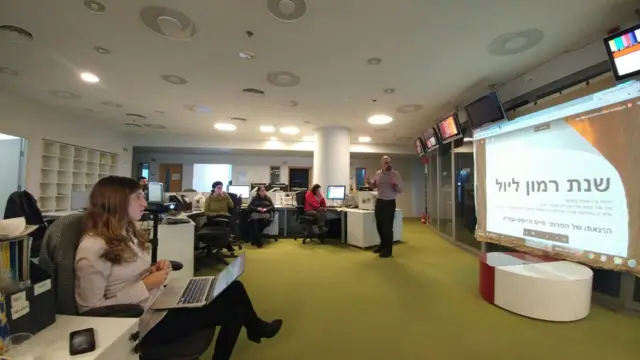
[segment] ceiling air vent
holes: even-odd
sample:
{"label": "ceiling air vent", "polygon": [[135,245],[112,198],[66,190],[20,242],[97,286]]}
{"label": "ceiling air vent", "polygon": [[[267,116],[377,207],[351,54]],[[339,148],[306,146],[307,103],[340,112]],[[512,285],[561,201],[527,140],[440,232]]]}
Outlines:
{"label": "ceiling air vent", "polygon": [[135,128],[143,128],[143,126],[139,124],[133,123],[124,123],[125,126]]}
{"label": "ceiling air vent", "polygon": [[28,31],[20,27],[12,25],[0,25],[0,39],[4,42],[25,43],[29,43],[33,41],[33,35]]}
{"label": "ceiling air vent", "polygon": [[293,22],[298,20],[304,16],[307,11],[307,5],[305,0],[267,0],[267,7],[269,12],[272,16],[278,20],[285,22]]}
{"label": "ceiling air vent", "polygon": [[157,34],[166,38],[174,40],[189,40],[195,36],[196,32],[196,27],[194,22],[186,15],[179,11],[160,6],[149,6],[142,9],[140,13],[140,19],[147,28]]}
{"label": "ceiling air vent", "polygon": [[246,88],[242,90],[242,93],[246,95],[258,97],[263,97],[265,96],[265,92],[263,90],[252,88]]}

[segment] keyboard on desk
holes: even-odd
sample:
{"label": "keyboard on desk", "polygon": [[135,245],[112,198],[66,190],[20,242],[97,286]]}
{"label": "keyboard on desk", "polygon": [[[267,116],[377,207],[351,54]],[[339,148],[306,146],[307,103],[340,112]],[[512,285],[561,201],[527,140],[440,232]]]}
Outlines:
{"label": "keyboard on desk", "polygon": [[165,218],[165,220],[168,225],[183,224],[190,223],[190,219],[186,218],[179,218],[167,217],[169,218]]}
{"label": "keyboard on desk", "polygon": [[207,297],[208,291],[210,287],[212,280],[211,278],[194,278],[189,281],[176,305],[181,305],[196,304],[201,303],[206,301]]}

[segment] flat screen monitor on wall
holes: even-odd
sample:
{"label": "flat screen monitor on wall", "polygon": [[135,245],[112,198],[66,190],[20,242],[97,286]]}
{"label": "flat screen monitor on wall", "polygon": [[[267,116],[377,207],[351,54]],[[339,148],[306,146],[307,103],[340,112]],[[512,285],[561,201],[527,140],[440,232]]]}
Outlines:
{"label": "flat screen monitor on wall", "polygon": [[462,136],[462,129],[460,124],[458,120],[457,113],[452,113],[438,122],[436,125],[436,129],[438,133],[440,139],[443,144],[450,142]]}
{"label": "flat screen monitor on wall", "polygon": [[439,146],[439,142],[435,128],[431,128],[424,132],[424,136],[423,137],[427,152],[437,148]]}
{"label": "flat screen monitor on wall", "polygon": [[472,129],[480,128],[488,124],[506,119],[506,116],[496,91],[491,91],[491,92],[480,98],[466,105],[465,110],[468,116],[468,121]]}
{"label": "flat screen monitor on wall", "polygon": [[414,146],[416,150],[417,155],[420,156],[424,155],[426,152],[426,147],[422,138],[421,137],[417,137],[414,142]]}
{"label": "flat screen monitor on wall", "polygon": [[623,30],[604,38],[604,44],[607,52],[614,76],[617,81],[621,81],[638,76],[640,76],[640,23],[630,28]]}
{"label": "flat screen monitor on wall", "polygon": [[528,252],[543,254],[613,270],[628,271],[640,275],[640,186],[640,171],[633,160],[640,151],[640,85],[634,82],[578,99],[516,119],[510,122],[481,129],[474,132],[477,225],[476,238],[482,241],[494,242]]}

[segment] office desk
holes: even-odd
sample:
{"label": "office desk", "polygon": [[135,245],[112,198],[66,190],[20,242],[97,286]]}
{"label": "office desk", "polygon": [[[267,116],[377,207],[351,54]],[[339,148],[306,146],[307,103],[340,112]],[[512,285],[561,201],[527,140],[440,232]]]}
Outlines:
{"label": "office desk", "polygon": [[[375,216],[375,212],[371,210],[351,209],[343,209],[342,211],[346,213],[347,223],[346,229],[347,231],[346,242],[351,245],[361,248],[365,248],[380,245],[380,238],[377,231]],[[402,240],[403,232],[403,213],[401,209],[396,209],[395,213],[393,230],[394,236],[394,242]]]}
{"label": "office desk", "polygon": [[44,219],[47,220],[47,219],[56,220],[62,217],[73,214],[79,213],[81,211],[63,211],[59,212],[54,212],[44,213],[42,214]]}
{"label": "office desk", "polygon": [[[55,323],[39,333],[19,348],[6,354],[8,358],[15,360],[132,360],[138,360],[138,355],[133,352],[134,343],[129,340],[130,336],[138,330],[138,318],[105,318],[57,315]],[[96,336],[96,350],[90,353],[74,356],[69,356],[69,333],[78,329],[93,328]]]}

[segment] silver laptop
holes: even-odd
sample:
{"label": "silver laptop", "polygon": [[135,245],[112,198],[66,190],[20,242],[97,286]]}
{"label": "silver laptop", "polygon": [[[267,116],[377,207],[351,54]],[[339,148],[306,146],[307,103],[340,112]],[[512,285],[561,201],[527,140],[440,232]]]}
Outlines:
{"label": "silver laptop", "polygon": [[208,304],[227,288],[230,284],[241,276],[245,268],[245,254],[243,253],[232,262],[216,276],[196,277],[186,280],[172,280],[163,290],[152,305],[150,309],[159,310],[178,308],[188,308],[201,307]]}

